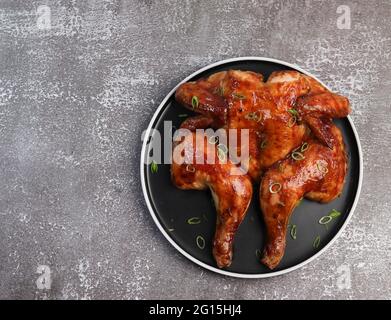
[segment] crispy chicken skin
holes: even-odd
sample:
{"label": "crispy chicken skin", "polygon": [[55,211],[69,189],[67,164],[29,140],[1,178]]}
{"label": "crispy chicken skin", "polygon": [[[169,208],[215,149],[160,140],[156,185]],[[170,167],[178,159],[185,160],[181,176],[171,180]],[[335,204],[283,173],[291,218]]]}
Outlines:
{"label": "crispy chicken skin", "polygon": [[[330,202],[342,192],[346,172],[347,162],[341,132],[332,122],[332,118],[346,117],[351,111],[348,99],[331,92],[313,78],[295,71],[283,71],[273,72],[265,82],[261,74],[249,71],[229,70],[216,73],[206,78],[182,84],[176,92],[176,101],[199,114],[184,121],[181,127],[194,131],[199,128],[230,129],[237,129],[237,150],[228,150],[239,155],[244,142],[240,140],[241,130],[249,130],[248,148],[249,152],[247,176],[233,176],[228,173],[233,164],[197,165],[195,173],[189,173],[183,165],[172,164],[172,180],[181,189],[211,189],[214,196],[218,215],[216,233],[213,252],[219,267],[229,266],[232,256],[232,239],[237,227],[243,219],[251,198],[251,181],[256,183],[261,180],[260,191],[260,203],[267,229],[267,241],[262,262],[271,269],[275,268],[284,255],[286,230],[290,215],[302,197],[321,202]],[[291,152],[306,142],[309,148],[304,151],[304,159],[296,160],[291,157]],[[247,190],[241,195],[237,194],[234,184],[241,185],[240,190]],[[234,218],[226,212],[235,213]],[[274,188],[282,187],[277,193]],[[193,140],[198,135],[193,134]]]}
{"label": "crispy chicken skin", "polygon": [[261,181],[260,194],[260,203],[267,231],[267,240],[263,255],[262,262],[271,269],[274,269],[279,263],[284,255],[288,222],[293,211],[303,197],[316,201],[325,203],[333,200],[340,195],[342,191],[347,167],[347,163],[343,139],[340,130],[330,122],[330,128],[329,132],[334,141],[332,149],[319,142],[315,137],[309,137],[306,142],[307,149],[301,153],[306,157],[301,160],[296,160],[290,156],[286,159],[279,161],[267,171]]}
{"label": "crispy chicken skin", "polygon": [[[233,242],[236,231],[244,218],[252,197],[252,184],[250,178],[246,175],[233,175],[231,170],[238,170],[238,168],[228,160],[220,160],[217,155],[215,144],[208,143],[207,137],[202,133],[193,133],[183,138],[181,142],[177,143],[174,147],[174,156],[178,156],[181,152],[185,157],[185,163],[179,164],[174,161],[171,167],[171,175],[173,183],[180,189],[190,189],[201,190],[210,189],[212,194],[217,212],[216,230],[213,245],[213,255],[219,268],[227,267],[231,264],[233,252]],[[213,154],[217,160],[217,164],[211,164],[205,163],[197,164],[197,158],[202,154],[206,160],[209,154]],[[190,162],[194,164],[187,164]]]}

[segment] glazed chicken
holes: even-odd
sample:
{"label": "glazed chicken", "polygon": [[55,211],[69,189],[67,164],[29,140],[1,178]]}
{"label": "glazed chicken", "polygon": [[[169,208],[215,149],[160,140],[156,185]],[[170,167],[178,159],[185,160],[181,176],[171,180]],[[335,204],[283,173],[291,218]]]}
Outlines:
{"label": "glazed chicken", "polygon": [[287,230],[289,219],[294,209],[303,197],[312,200],[324,203],[334,200],[342,191],[347,167],[347,163],[343,139],[340,130],[330,122],[328,132],[333,142],[333,147],[329,148],[312,136],[312,135],[287,158],[276,163],[263,176],[260,189],[260,203],[267,231],[267,239],[263,255],[262,262],[271,269],[275,268],[281,260],[284,254]]}
{"label": "glazed chicken", "polygon": [[[218,149],[216,145],[209,142],[210,139],[204,133],[191,133],[175,144],[173,154],[174,160],[171,168],[172,180],[175,185],[181,189],[190,189],[201,190],[210,189],[212,194],[217,212],[217,218],[215,235],[213,245],[213,254],[219,268],[230,266],[233,253],[233,241],[235,233],[243,219],[252,198],[252,186],[251,179],[246,175],[231,174],[238,168],[225,157],[218,154]],[[215,164],[200,163],[199,158],[207,159],[211,154],[216,160]],[[182,156],[183,160],[177,160]]]}
{"label": "glazed chicken", "polygon": [[[176,92],[176,99],[180,104],[200,114],[184,121],[181,127],[192,131],[203,128],[224,129],[222,130],[236,129],[236,148],[227,150],[229,155],[241,155],[242,148],[248,148],[248,159],[240,159],[246,163],[247,176],[235,177],[227,174],[227,168],[210,164],[203,165],[199,175],[193,174],[194,179],[182,184],[184,166],[172,165],[172,175],[174,183],[180,188],[195,189],[213,188],[209,182],[213,175],[229,184],[237,178],[244,184],[258,183],[261,179],[260,196],[260,203],[267,229],[267,242],[262,262],[271,269],[276,267],[284,254],[287,223],[294,207],[302,197],[321,202],[331,201],[341,193],[343,187],[347,164],[341,132],[332,124],[332,118],[346,117],[350,111],[349,100],[331,92],[312,78],[295,71],[285,71],[273,72],[265,83],[261,74],[249,71],[230,70],[213,74],[207,78],[182,84]],[[243,219],[248,206],[247,198],[238,201],[237,188],[227,187],[231,191],[228,195],[221,193],[216,206],[219,215],[221,199],[227,196],[228,206],[230,201],[236,203],[235,210],[240,217],[232,228],[225,228],[228,236],[216,235],[216,239],[232,239],[239,222]],[[225,252],[226,257],[232,257],[232,247],[225,251],[217,249],[216,242],[214,252],[217,263],[220,267],[230,265],[221,261],[216,252]],[[248,142],[240,138],[242,130],[249,130]],[[304,143],[305,151],[297,151]],[[301,159],[291,158],[292,153]],[[226,165],[235,166],[232,162]]]}
{"label": "glazed chicken", "polygon": [[[323,93],[327,96],[331,93],[311,78],[295,71],[282,71],[273,73],[265,83],[261,74],[248,71],[229,70],[211,75],[209,78],[183,84],[178,89],[176,93],[176,100],[184,106],[201,114],[200,116],[187,119],[183,126],[192,130],[210,127],[214,128],[237,129],[236,141],[240,142],[241,129],[249,129],[249,165],[248,172],[254,181],[259,181],[263,171],[277,161],[283,158],[296,146],[302,141],[306,128],[304,124],[298,122],[294,109],[296,101],[302,96]],[[314,110],[306,108],[310,112],[305,114],[304,120],[313,119],[308,114],[314,114]],[[238,142],[235,152],[239,156],[242,145]],[[317,104],[313,104],[313,109],[317,108]]]}

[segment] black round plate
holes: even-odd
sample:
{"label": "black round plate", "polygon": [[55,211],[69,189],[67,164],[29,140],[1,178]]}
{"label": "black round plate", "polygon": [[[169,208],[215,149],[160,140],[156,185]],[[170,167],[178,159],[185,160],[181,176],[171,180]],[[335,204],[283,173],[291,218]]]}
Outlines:
{"label": "black round plate", "polygon": [[[174,247],[192,261],[210,270],[231,276],[247,278],[261,278],[285,273],[300,267],[318,256],[335,240],[347,223],[356,205],[361,187],[362,173],[362,158],[360,145],[356,131],[350,118],[334,120],[336,124],[342,131],[348,156],[348,170],[342,195],[332,203],[322,204],[305,200],[296,208],[290,219],[291,225],[295,225],[297,234],[295,241],[288,232],[286,251],[283,259],[277,268],[272,271],[261,264],[259,260],[259,255],[265,243],[265,228],[258,202],[258,185],[254,185],[254,197],[247,214],[236,235],[234,242],[234,253],[232,265],[228,268],[222,270],[217,268],[212,255],[212,241],[214,233],[216,213],[210,193],[206,191],[179,190],[170,182],[170,164],[158,164],[158,171],[153,173],[149,165],[145,164],[146,155],[149,153],[148,144],[145,138],[141,158],[141,178],[144,195],[150,212],[154,220],[161,231]],[[219,62],[206,67],[194,73],[181,83],[209,76],[213,73],[230,69],[250,70],[262,73],[266,79],[273,71],[294,69],[312,76],[307,72],[293,65],[272,59],[250,57],[232,59]],[[181,114],[194,115],[175,101],[174,96],[176,87],[172,90],[159,107],[153,117],[147,131],[147,136],[151,129],[158,129],[163,137],[163,121],[171,120],[174,127],[178,128],[184,119]],[[321,217],[329,214],[333,208],[343,213],[325,226],[318,223]],[[205,240],[206,246],[202,250],[197,246],[196,239],[200,234]],[[199,217],[202,221],[198,224],[188,224],[187,220],[192,217]],[[320,241],[318,246],[314,245],[318,236]]]}

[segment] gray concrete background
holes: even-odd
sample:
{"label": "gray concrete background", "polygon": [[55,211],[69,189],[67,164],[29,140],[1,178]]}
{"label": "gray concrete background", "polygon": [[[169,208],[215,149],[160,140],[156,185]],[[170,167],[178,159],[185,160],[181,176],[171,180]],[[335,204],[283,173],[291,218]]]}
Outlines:
{"label": "gray concrete background", "polygon": [[[381,1],[135,1],[11,1],[0,0],[0,299],[143,299],[147,298],[192,299],[272,299],[391,298],[391,237],[389,184],[391,176],[391,115],[391,55],[391,1]],[[358,207],[347,229],[331,249],[316,261],[295,272],[272,279],[243,280],[224,277],[204,270],[188,261],[173,249],[156,228],[145,205],[141,191],[139,172],[140,136],[161,100],[183,78],[199,68],[222,59],[248,55],[274,57],[295,63],[318,76],[330,86],[350,98],[354,109],[352,116],[360,136],[364,154],[364,184]],[[37,286],[37,267],[46,264],[51,270],[51,289],[40,290]],[[351,11],[351,29],[338,29],[339,5],[347,5]],[[51,8],[51,29],[44,30],[36,10],[41,4]],[[344,280],[350,274],[350,288]]]}

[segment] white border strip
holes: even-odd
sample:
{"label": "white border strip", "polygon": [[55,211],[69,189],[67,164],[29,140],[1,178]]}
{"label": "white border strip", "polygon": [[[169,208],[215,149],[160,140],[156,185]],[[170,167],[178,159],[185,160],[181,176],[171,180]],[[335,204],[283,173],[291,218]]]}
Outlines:
{"label": "white border strip", "polygon": [[[206,264],[192,256],[179,246],[170,236],[161,225],[152,208],[148,195],[144,179],[144,167],[146,151],[147,139],[145,139],[142,146],[140,168],[142,189],[145,200],[150,213],[155,223],[160,231],[171,244],[175,248],[184,256],[195,263],[211,271],[228,276],[240,278],[267,278],[282,275],[298,269],[316,259],[328,249],[336,240],[340,236],[350,220],[357,205],[361,190],[363,175],[363,159],[361,146],[357,131],[350,116],[347,116],[349,122],[353,130],[358,147],[360,172],[359,173],[359,179],[357,191],[352,207],[344,223],[340,229],[330,242],[318,252],[314,255],[306,260],[296,265],[286,269],[274,272],[263,274],[244,274],[226,271]],[[190,75],[182,81],[173,89],[169,93],[164,99],[155,112],[148,126],[145,136],[149,136],[152,126],[156,119],[160,111],[164,106],[169,98],[173,95],[179,86],[199,74],[214,67],[233,62],[251,60],[271,62],[289,67],[314,78],[327,88],[327,86],[314,76],[308,72],[297,66],[277,59],[262,57],[241,57],[228,59],[213,63],[198,70]]]}

